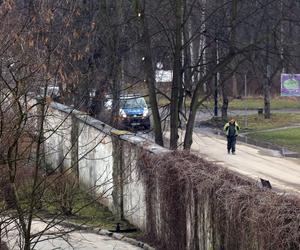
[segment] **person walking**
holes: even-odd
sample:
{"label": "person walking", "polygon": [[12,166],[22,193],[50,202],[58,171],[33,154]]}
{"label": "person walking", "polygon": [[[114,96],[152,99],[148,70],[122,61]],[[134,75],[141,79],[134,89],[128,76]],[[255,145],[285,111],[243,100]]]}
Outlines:
{"label": "person walking", "polygon": [[231,150],[232,154],[235,154],[236,148],[236,138],[238,135],[238,131],[239,133],[240,128],[237,122],[232,118],[231,120],[224,125],[224,132],[226,133],[227,139],[227,147],[228,153],[229,155]]}

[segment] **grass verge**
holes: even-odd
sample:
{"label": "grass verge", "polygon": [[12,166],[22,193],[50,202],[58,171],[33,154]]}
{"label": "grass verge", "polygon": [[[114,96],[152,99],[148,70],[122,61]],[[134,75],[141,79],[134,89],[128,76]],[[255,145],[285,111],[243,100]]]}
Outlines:
{"label": "grass verge", "polygon": [[[229,102],[229,106],[228,108],[232,110],[241,110],[245,109],[245,107],[250,110],[256,110],[259,108],[263,108],[264,106],[264,101],[263,97],[247,97],[246,99],[242,98],[243,99],[234,99]],[[271,109],[275,110],[286,109],[300,109],[300,98],[296,97],[274,97],[271,101]],[[170,103],[169,100],[162,96],[159,96],[158,101],[159,105],[162,106],[168,105]],[[204,105],[202,106],[212,109],[214,106],[214,102],[213,98],[210,98],[202,104]],[[188,108],[189,106],[191,101],[190,99],[186,99],[185,104]],[[221,107],[222,101],[223,100],[219,100],[219,108]]]}
{"label": "grass verge", "polygon": [[[48,176],[40,176],[38,180],[42,183],[36,190],[34,200],[34,217],[39,218],[56,218],[63,222],[65,221],[81,225],[85,225],[112,231],[116,231],[118,222],[121,230],[120,232],[128,237],[139,239],[143,238],[143,233],[127,221],[116,218],[110,210],[100,203],[106,197],[93,195],[91,191],[85,187],[79,185],[77,180],[71,173],[63,174],[59,173]],[[32,173],[28,168],[24,168],[23,171],[19,171],[15,184],[18,195],[18,204],[22,207],[23,211],[27,211],[32,201]],[[0,208],[2,212],[15,213],[16,205],[16,199],[12,192],[3,192],[0,196]],[[7,190],[8,182],[2,179],[3,189]]]}
{"label": "grass verge", "polygon": [[[125,220],[120,220],[116,218],[108,208],[103,205],[97,200],[91,196],[87,194],[85,190],[79,188],[75,195],[73,207],[74,214],[66,217],[67,220],[73,223],[79,224],[83,224],[89,226],[95,227],[108,230],[115,230],[118,222],[121,230],[128,229],[135,229],[135,227]],[[140,239],[144,235],[139,229],[135,232],[120,232],[128,237]],[[60,212],[56,207],[48,206],[44,208],[46,213],[55,214]]]}
{"label": "grass verge", "polygon": [[[272,114],[270,119],[265,119],[263,115],[250,115],[246,117],[244,116],[238,116],[237,119],[242,129],[242,131],[257,131],[269,129],[280,128],[300,124],[300,114],[288,113],[276,113]],[[247,121],[247,127],[242,128],[245,126],[245,121]]]}
{"label": "grass verge", "polygon": [[[237,116],[235,117],[241,128],[241,132],[254,132],[268,129],[279,128],[296,125],[296,124],[300,124],[300,114],[288,113],[275,113],[271,115],[271,119],[265,119],[263,115],[250,115],[246,117],[244,116]],[[211,126],[213,127],[222,128],[226,122],[219,118],[212,118],[212,119],[203,123],[205,125]],[[245,127],[245,122],[247,118],[247,127]]]}
{"label": "grass verge", "polygon": [[[250,110],[255,110],[259,108],[263,108],[264,106],[264,99],[261,97],[250,97],[246,99],[236,99],[232,100],[229,104],[229,109],[234,109],[238,110],[243,109],[246,107]],[[275,110],[282,109],[300,109],[300,98],[294,97],[289,98],[287,97],[275,97],[271,99],[271,109]]]}
{"label": "grass verge", "polygon": [[[247,126],[245,129],[245,116],[237,116],[236,119],[239,124],[241,128],[240,133],[248,132],[248,137],[259,141],[272,143],[281,147],[285,147],[290,150],[297,152],[300,152],[300,128],[293,128],[281,129],[279,128],[283,128],[291,126],[300,125],[300,114],[286,113],[276,113],[271,115],[271,119],[265,119],[263,115],[251,115],[247,116]],[[205,125],[216,127],[222,129],[226,121],[219,118],[212,118],[212,119],[203,123]],[[281,130],[271,131],[265,131],[271,129],[279,129]]]}
{"label": "grass verge", "polygon": [[288,149],[296,152],[300,152],[300,143],[299,145],[300,137],[300,128],[289,128],[291,129],[287,129],[275,131],[262,132],[250,134],[250,137],[259,140],[265,141],[274,144],[279,145]]}

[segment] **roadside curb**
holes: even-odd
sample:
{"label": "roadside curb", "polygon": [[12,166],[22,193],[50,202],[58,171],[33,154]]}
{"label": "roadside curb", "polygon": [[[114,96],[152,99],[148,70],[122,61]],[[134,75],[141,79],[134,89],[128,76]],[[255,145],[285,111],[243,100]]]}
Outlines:
{"label": "roadside curb", "polygon": [[98,228],[90,226],[77,224],[73,222],[67,221],[58,222],[60,221],[57,222],[58,225],[70,228],[74,228],[76,230],[81,230],[90,233],[94,233],[99,235],[111,237],[117,240],[123,241],[135,246],[142,248],[140,249],[150,250],[154,250],[156,249],[152,247],[146,243],[128,237],[124,235],[123,234],[110,232],[109,230]]}
{"label": "roadside curb", "polygon": [[276,144],[273,144],[269,142],[265,142],[253,139],[248,137],[248,134],[244,133],[242,133],[241,135],[240,133],[239,141],[240,141],[246,144],[251,145],[262,148],[278,151],[281,156],[284,157],[296,158],[300,158],[300,153],[292,151],[284,147],[280,146]]}

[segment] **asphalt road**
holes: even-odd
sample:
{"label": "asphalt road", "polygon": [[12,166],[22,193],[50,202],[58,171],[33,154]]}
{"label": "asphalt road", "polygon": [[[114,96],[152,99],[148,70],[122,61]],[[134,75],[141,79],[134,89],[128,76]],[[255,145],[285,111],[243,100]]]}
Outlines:
{"label": "asphalt road", "polygon": [[[290,192],[300,194],[300,159],[298,158],[283,157],[280,152],[248,144],[238,141],[236,155],[227,155],[226,138],[212,133],[210,129],[200,128],[196,126],[193,137],[192,151],[210,161],[213,161],[231,170],[235,171],[260,183],[260,178],[269,180],[274,189],[283,192]],[[206,110],[200,110],[197,112],[196,123],[197,125],[201,121],[210,119],[213,115],[213,113]],[[228,115],[231,116],[256,114],[258,112],[254,110],[248,110],[246,113],[245,110],[236,110],[232,111],[229,111]],[[273,110],[272,113],[300,113],[300,110]],[[152,134],[144,134],[140,131],[139,135],[146,138],[151,139]],[[165,132],[165,138],[169,138],[169,133]],[[184,131],[181,131],[180,139],[181,137],[182,139]]]}
{"label": "asphalt road", "polygon": [[193,137],[193,141],[192,149],[193,153],[200,155],[210,161],[214,161],[228,169],[235,171],[256,181],[259,183],[261,178],[268,180],[274,188],[281,192],[286,192],[300,194],[300,159],[282,157],[280,153],[276,151],[254,146],[240,142],[237,142],[237,148],[236,155],[227,154],[227,146],[226,138],[200,129],[196,129]]}

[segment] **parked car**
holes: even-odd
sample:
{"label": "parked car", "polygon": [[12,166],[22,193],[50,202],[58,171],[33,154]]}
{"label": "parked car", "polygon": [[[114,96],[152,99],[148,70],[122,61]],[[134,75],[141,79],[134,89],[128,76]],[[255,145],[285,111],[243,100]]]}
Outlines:
{"label": "parked car", "polygon": [[[129,95],[127,96],[121,96],[120,99],[120,108],[119,112],[118,119],[119,128],[123,129],[134,128],[141,128],[141,127],[147,130],[151,129],[150,128],[150,116],[149,109],[144,98],[144,97],[133,95]],[[107,99],[105,106],[106,109],[111,109],[112,104],[112,100],[111,99]]]}

